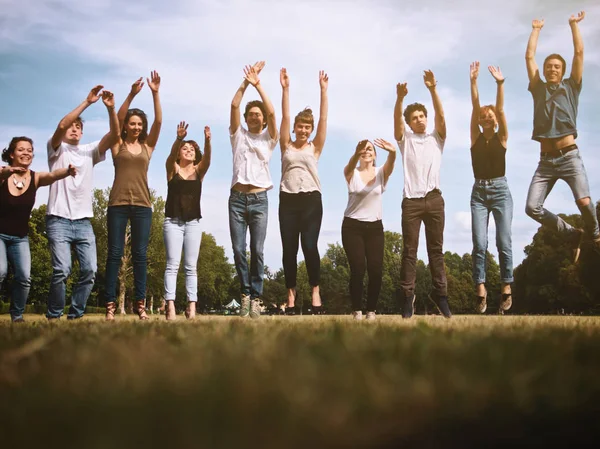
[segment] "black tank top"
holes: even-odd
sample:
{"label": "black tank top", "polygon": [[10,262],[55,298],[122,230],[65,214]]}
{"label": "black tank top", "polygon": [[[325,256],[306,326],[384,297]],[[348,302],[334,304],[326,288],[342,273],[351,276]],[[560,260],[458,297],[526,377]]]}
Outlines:
{"label": "black tank top", "polygon": [[476,179],[491,179],[505,176],[505,160],[506,148],[503,147],[498,137],[497,133],[487,142],[482,132],[471,149],[471,156],[474,175]]}
{"label": "black tank top", "polygon": [[196,179],[190,180],[185,180],[177,172],[168,183],[168,190],[165,211],[165,216],[171,218],[175,218],[187,221],[202,218],[200,204],[202,183],[200,179],[196,173]]}
{"label": "black tank top", "polygon": [[34,205],[36,196],[35,176],[35,172],[30,169],[30,182],[26,191],[21,196],[13,196],[9,190],[8,183],[13,181],[9,178],[0,185],[0,233],[22,238],[27,236],[29,229],[28,225],[32,209]]}

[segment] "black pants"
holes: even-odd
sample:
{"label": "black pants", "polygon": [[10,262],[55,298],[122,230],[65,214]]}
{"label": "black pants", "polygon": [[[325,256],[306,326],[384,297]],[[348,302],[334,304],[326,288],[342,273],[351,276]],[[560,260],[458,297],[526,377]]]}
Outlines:
{"label": "black pants", "polygon": [[382,221],[366,222],[345,217],[342,226],[342,243],[347,256],[350,268],[350,294],[354,311],[362,310],[362,303],[363,283],[365,271],[369,272],[368,277],[367,311],[375,311],[381,288],[382,282],[384,247],[384,234]]}
{"label": "black pants", "polygon": [[279,218],[283,252],[283,264],[286,288],[295,288],[297,281],[297,257],[300,239],[305,260],[310,286],[318,286],[320,281],[320,257],[317,244],[321,226],[323,211],[321,194],[319,191],[293,194],[280,191]]}
{"label": "black pants", "polygon": [[443,249],[443,234],[445,222],[445,203],[439,190],[434,190],[422,198],[405,198],[402,202],[402,222],[403,244],[400,287],[405,298],[414,295],[416,276],[416,268],[417,254],[421,224],[423,221],[425,228],[426,242],[433,287],[433,294],[437,296],[447,296],[447,285]]}

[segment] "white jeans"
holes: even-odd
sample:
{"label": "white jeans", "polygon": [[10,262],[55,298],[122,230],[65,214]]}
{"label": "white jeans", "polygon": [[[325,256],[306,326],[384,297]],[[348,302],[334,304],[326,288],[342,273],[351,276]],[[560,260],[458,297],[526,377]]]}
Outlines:
{"label": "white jeans", "polygon": [[167,259],[164,279],[165,295],[165,300],[175,300],[177,277],[183,248],[184,258],[185,281],[188,301],[197,301],[197,293],[198,289],[197,280],[197,264],[202,236],[202,229],[199,219],[185,221],[178,219],[165,217],[163,228]]}

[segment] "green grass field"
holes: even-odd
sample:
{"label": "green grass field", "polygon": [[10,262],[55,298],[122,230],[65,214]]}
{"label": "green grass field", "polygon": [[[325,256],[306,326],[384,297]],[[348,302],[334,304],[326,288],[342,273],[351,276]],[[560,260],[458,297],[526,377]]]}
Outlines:
{"label": "green grass field", "polygon": [[155,316],[148,322],[139,322],[133,317],[118,318],[115,323],[104,323],[101,316],[88,316],[81,321],[48,323],[40,316],[26,316],[27,323],[12,326],[6,315],[0,318],[0,446],[4,448],[59,446],[65,448],[232,448],[241,447],[290,448],[501,447],[526,445],[530,447],[586,447],[600,422],[600,317],[565,317],[457,316],[448,321],[440,317],[416,317],[406,322],[396,316],[380,316],[377,322],[353,322],[349,316],[287,317],[263,317],[256,321],[234,317],[201,317],[189,323],[182,316],[174,323]]}

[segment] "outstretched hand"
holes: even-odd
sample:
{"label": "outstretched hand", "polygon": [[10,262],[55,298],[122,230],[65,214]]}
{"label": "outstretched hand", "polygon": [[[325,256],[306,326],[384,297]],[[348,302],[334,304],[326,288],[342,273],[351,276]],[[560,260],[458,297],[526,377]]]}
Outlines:
{"label": "outstretched hand", "polygon": [[70,163],[67,169],[67,174],[70,176],[74,177],[77,173],[76,167],[71,164]]}
{"label": "outstretched hand", "polygon": [[109,108],[114,108],[115,105],[114,96],[112,92],[105,90],[102,93],[102,100],[106,107]]}
{"label": "outstretched hand", "polygon": [[328,86],[328,83],[329,79],[327,74],[322,70],[320,71],[319,72],[319,80],[320,88],[323,90],[327,90]]}
{"label": "outstretched hand", "polygon": [[374,140],[374,144],[378,147],[385,150],[389,152],[396,152],[396,147],[391,143],[383,139],[379,138],[378,138]]}
{"label": "outstretched hand", "polygon": [[408,93],[407,87],[407,83],[406,82],[404,83],[398,83],[396,87],[397,94],[398,98],[403,99]]}
{"label": "outstretched hand", "polygon": [[289,76],[288,76],[286,68],[282,68],[280,71],[280,81],[282,88],[289,88],[290,83],[289,82]]}
{"label": "outstretched hand", "polygon": [[428,89],[436,86],[437,82],[436,83],[435,77],[432,71],[430,70],[425,70],[424,72],[423,79],[425,84]]}
{"label": "outstretched hand", "polygon": [[489,70],[491,74],[497,82],[501,82],[505,79],[501,71],[500,67],[488,66],[488,70]]}
{"label": "outstretched hand", "polygon": [[244,69],[244,74],[246,81],[247,81],[251,84],[256,87],[260,82],[256,68],[253,66],[245,66]]}
{"label": "outstretched hand", "polygon": [[152,91],[153,93],[157,93],[159,90],[161,79],[157,71],[153,71],[152,70],[150,79],[147,78],[147,82],[149,87]]}
{"label": "outstretched hand", "polygon": [[532,22],[532,28],[535,29],[539,29],[543,28],[544,24],[544,20],[542,19],[543,20],[534,19]]}
{"label": "outstretched hand", "polygon": [[205,126],[204,128],[204,132],[205,140],[211,140],[211,131],[209,126]]}
{"label": "outstretched hand", "polygon": [[182,121],[178,124],[177,129],[177,138],[181,140],[183,140],[187,135],[187,130],[189,125],[184,121]]}
{"label": "outstretched hand", "polygon": [[143,78],[141,77],[133,83],[131,87],[130,94],[132,94],[134,96],[138,94],[140,92],[144,85]]}
{"label": "outstretched hand", "polygon": [[86,99],[89,104],[92,104],[96,102],[100,97],[102,95],[100,91],[101,91],[103,87],[102,85],[98,85],[91,89]]}
{"label": "outstretched hand", "polygon": [[476,81],[478,77],[479,73],[479,69],[480,65],[479,61],[474,61],[470,66],[470,77],[471,81]]}
{"label": "outstretched hand", "polygon": [[584,19],[585,15],[585,13],[584,11],[580,11],[577,15],[578,16],[572,15],[569,19],[569,24],[579,23],[580,21]]}

